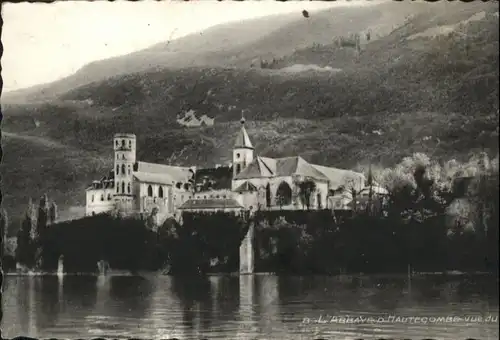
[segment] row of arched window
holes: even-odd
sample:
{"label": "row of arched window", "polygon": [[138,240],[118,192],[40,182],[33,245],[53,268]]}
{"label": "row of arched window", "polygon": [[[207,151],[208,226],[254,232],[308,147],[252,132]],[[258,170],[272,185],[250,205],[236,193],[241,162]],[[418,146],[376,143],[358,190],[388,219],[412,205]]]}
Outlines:
{"label": "row of arched window", "polygon": [[[293,195],[292,193],[292,189],[287,182],[284,181],[279,184],[275,194],[275,203],[280,206],[284,206],[292,204]],[[322,208],[323,206],[322,197],[320,193],[316,193],[314,197],[312,192],[309,200],[311,203],[314,199],[318,208]],[[265,194],[266,204],[269,208],[272,204],[271,195],[271,190],[269,182],[265,188]]]}
{"label": "row of arched window", "polygon": [[[153,197],[153,188],[150,184],[147,189],[147,196],[149,197]],[[163,187],[160,186],[158,189],[158,196],[159,198],[163,198],[164,196],[164,192]]]}
{"label": "row of arched window", "polygon": [[[126,172],[126,168],[124,164],[122,164],[121,167],[121,174],[126,176],[127,172],[129,176],[131,173],[131,168],[129,164]],[[120,174],[120,165],[116,165],[116,175]]]}
{"label": "row of arched window", "polygon": [[[105,201],[105,195],[103,194],[101,194],[100,199],[100,201]],[[107,199],[108,201],[112,200],[112,198],[111,194],[109,194],[107,195]],[[95,200],[95,195],[92,195],[91,198],[91,199],[92,204]]]}
{"label": "row of arched window", "polygon": [[[124,194],[126,193],[130,194],[131,192],[131,185],[129,182],[126,186],[125,183],[126,182],[117,182],[116,191],[118,193],[122,192],[120,193]],[[124,190],[127,189],[126,191]],[[121,192],[120,190],[121,188]]]}
{"label": "row of arched window", "polygon": [[[125,140],[121,140],[121,146],[124,147],[126,146],[126,142]],[[128,142],[128,147],[131,148],[132,146],[132,142],[130,139]],[[117,147],[120,146],[120,142],[117,140],[116,139],[116,143],[115,143]]]}

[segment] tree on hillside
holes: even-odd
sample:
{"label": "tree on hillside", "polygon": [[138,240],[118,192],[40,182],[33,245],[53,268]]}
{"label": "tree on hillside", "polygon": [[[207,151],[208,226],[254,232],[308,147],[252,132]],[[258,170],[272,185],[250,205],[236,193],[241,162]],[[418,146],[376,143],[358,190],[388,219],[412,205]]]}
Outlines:
{"label": "tree on hillside", "polygon": [[33,242],[34,241],[38,239],[38,235],[36,226],[37,226],[36,222],[37,218],[36,209],[31,198],[29,198],[28,205],[25,214],[25,219],[27,227],[29,221],[29,228],[30,226],[29,232],[30,238]]}
{"label": "tree on hillside", "polygon": [[153,208],[150,214],[147,216],[145,224],[147,229],[148,229],[154,232],[157,232],[158,228],[158,224],[157,223],[159,210],[157,207],[153,207]]}
{"label": "tree on hillside", "polygon": [[380,176],[380,182],[389,192],[389,198],[390,212],[393,214],[403,216],[407,219],[414,219],[421,222],[431,216],[435,216],[444,213],[453,199],[452,192],[453,181],[458,176],[465,173],[464,167],[460,165],[454,160],[448,162],[443,165],[422,153],[416,153],[409,157],[405,157],[396,167],[385,169]]}
{"label": "tree on hillside", "polygon": [[373,212],[373,176],[371,163],[370,163],[367,176],[366,185],[369,189],[369,196],[368,200],[367,209],[368,214],[372,214]]}
{"label": "tree on hillside", "polygon": [[17,239],[16,260],[17,262],[30,268],[34,265],[34,241],[36,238],[36,225],[34,222],[34,211],[33,204],[30,198],[28,205],[25,215],[20,228],[17,234]]}
{"label": "tree on hillside", "polygon": [[298,183],[299,193],[299,197],[303,206],[304,207],[305,206],[309,211],[311,204],[311,199],[313,194],[316,190],[316,183],[311,180],[307,179]]}
{"label": "tree on hillside", "polygon": [[3,258],[7,244],[8,228],[8,218],[7,213],[5,209],[1,209],[3,210],[0,213],[0,232],[2,239],[2,249],[0,250],[0,254],[1,258]]}
{"label": "tree on hillside", "polygon": [[488,221],[494,214],[495,205],[496,197],[498,190],[499,183],[498,166],[498,155],[495,159],[491,160],[487,154],[483,152],[476,157],[472,157],[468,166],[476,168],[476,175],[472,183],[472,186],[468,192],[468,198],[474,206],[474,217],[476,229],[484,238],[488,232]]}
{"label": "tree on hillside", "polygon": [[191,175],[188,182],[188,186],[186,190],[187,191],[190,187],[192,192],[194,195],[196,192],[196,184],[197,179],[196,174],[196,170],[190,168],[189,171]]}
{"label": "tree on hillside", "polygon": [[267,191],[265,193],[266,197],[266,205],[269,209],[271,206],[271,190],[269,182],[266,186],[265,190]]}
{"label": "tree on hillside", "polygon": [[47,194],[44,194],[39,201],[38,212],[36,222],[36,230],[37,238],[33,240],[34,253],[34,258],[35,264],[37,268],[42,268],[43,264],[44,251],[43,246],[46,239],[47,233],[47,228],[50,221],[50,211],[49,202]]}
{"label": "tree on hillside", "polygon": [[344,180],[345,185],[344,185],[337,189],[337,192],[343,192],[343,194],[350,198],[352,203],[352,207],[353,213],[356,213],[358,209],[358,200],[360,192],[360,189],[358,184],[357,186],[356,180],[351,178],[349,178]]}
{"label": "tree on hillside", "polygon": [[52,202],[50,206],[49,213],[49,223],[52,224],[56,223],[56,222],[58,218],[58,211],[57,206],[55,202]]}
{"label": "tree on hillside", "polygon": [[49,219],[49,206],[47,194],[45,194],[40,198],[39,202],[37,218],[36,228],[38,236],[43,239],[46,233],[47,226]]}

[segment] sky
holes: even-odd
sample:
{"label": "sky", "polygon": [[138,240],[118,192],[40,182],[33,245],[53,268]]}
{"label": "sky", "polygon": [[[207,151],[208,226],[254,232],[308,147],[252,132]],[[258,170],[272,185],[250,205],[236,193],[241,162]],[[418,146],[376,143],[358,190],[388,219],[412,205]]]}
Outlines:
{"label": "sky", "polygon": [[4,22],[2,37],[4,52],[2,60],[3,93],[57,80],[72,74],[90,62],[126,54],[146,48],[157,43],[175,39],[219,24],[270,15],[305,10],[312,11],[339,5],[334,2],[309,1],[305,2],[248,1],[240,2],[199,0],[190,2],[172,1],[142,1],[138,2],[120,1],[115,2],[101,1],[92,2],[82,1],[64,1],[47,4],[19,3],[6,3],[2,5],[2,14]]}

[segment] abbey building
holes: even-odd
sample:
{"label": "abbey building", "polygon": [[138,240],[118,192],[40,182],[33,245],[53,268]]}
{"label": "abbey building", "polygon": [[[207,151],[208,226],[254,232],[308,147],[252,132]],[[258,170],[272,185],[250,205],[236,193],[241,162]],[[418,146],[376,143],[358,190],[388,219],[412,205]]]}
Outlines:
{"label": "abbey building", "polygon": [[[222,166],[211,169],[204,169],[141,162],[136,159],[137,137],[132,134],[116,134],[113,141],[114,151],[114,168],[105,176],[98,181],[94,181],[86,191],[86,216],[117,211],[127,214],[153,215],[158,224],[170,217],[179,218],[183,211],[252,211],[266,209],[348,209],[352,199],[348,193],[352,191],[362,192],[365,185],[365,175],[356,172],[309,163],[299,156],[279,158],[263,157],[255,154],[255,149],[245,127],[245,122],[243,118],[232,152],[232,163],[226,167]],[[220,180],[225,176],[226,180]]]}

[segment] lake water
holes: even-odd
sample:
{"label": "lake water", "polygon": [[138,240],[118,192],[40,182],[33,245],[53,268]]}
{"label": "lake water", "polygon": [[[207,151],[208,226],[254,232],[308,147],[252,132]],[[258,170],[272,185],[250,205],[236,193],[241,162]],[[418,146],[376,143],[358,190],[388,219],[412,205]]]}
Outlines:
{"label": "lake water", "polygon": [[6,276],[4,285],[2,335],[8,338],[20,335],[42,338],[124,338],[137,337],[141,338],[218,339],[309,339],[317,338],[342,339],[393,337],[418,339],[428,337],[443,339],[498,339],[498,280],[492,277],[458,278],[430,277],[413,279],[410,286],[404,277],[352,278],[312,277],[287,277],[267,275],[250,276],[216,276],[205,279],[177,279],[165,276],[128,277],[124,276],[97,277],[67,276],[60,278],[53,276],[36,277],[18,276]]}

